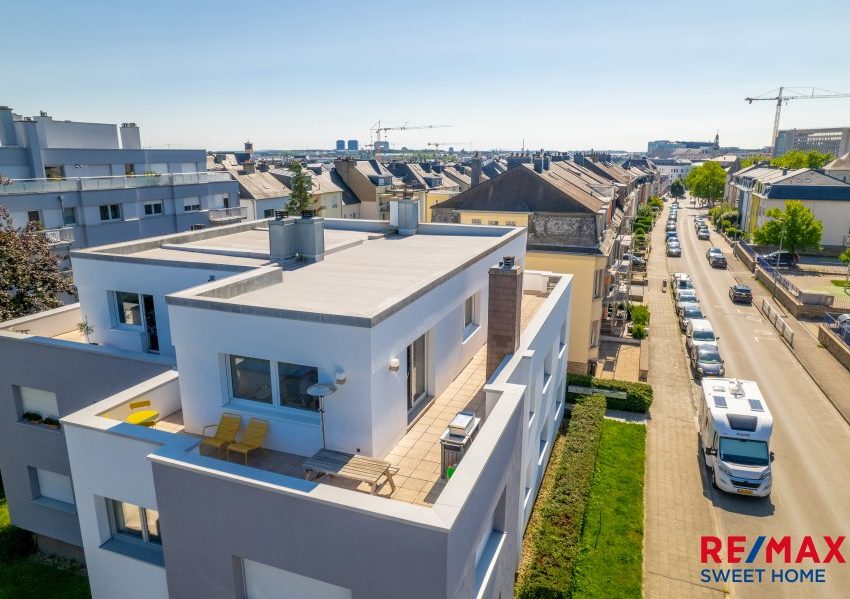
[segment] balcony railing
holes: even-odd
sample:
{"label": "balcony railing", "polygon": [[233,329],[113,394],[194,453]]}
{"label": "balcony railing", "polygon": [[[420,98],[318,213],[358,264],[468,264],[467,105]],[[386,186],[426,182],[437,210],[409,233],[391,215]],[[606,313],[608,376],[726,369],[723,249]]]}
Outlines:
{"label": "balcony railing", "polygon": [[126,189],[179,185],[202,184],[231,181],[230,173],[222,172],[198,172],[192,173],[159,174],[103,177],[88,177],[69,179],[23,179],[13,180],[7,184],[0,185],[0,195],[10,195],[44,193],[57,193],[81,191]]}
{"label": "balcony railing", "polygon": [[223,223],[239,221],[247,218],[247,207],[241,207],[214,209],[209,209],[209,221],[212,223]]}
{"label": "balcony railing", "polygon": [[61,227],[63,228],[50,229],[46,229],[38,231],[35,233],[45,236],[50,244],[51,245],[56,245],[69,244],[73,243],[75,239],[73,227]]}

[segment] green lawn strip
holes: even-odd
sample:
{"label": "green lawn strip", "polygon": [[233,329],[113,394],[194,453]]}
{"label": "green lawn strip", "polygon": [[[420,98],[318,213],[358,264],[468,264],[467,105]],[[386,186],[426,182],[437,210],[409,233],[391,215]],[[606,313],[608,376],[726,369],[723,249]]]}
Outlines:
{"label": "green lawn strip", "polygon": [[521,599],[570,597],[572,593],[574,570],[579,553],[581,532],[591,488],[604,417],[605,399],[597,395],[578,402],[571,414],[566,433],[555,446],[544,478],[543,495],[538,495],[532,516],[532,523],[526,532],[523,554],[515,595]]}
{"label": "green lawn strip", "polygon": [[0,599],[40,599],[44,598],[71,599],[89,598],[91,596],[87,578],[72,571],[53,567],[40,563],[33,557],[29,555],[34,549],[32,545],[32,535],[11,525],[5,497],[0,487]]}
{"label": "green lawn strip", "polygon": [[847,281],[844,279],[834,279],[830,281],[833,285],[838,287],[843,288],[847,285]]}
{"label": "green lawn strip", "polygon": [[642,582],[644,461],[646,426],[606,420],[603,425],[593,484],[581,539],[581,553],[576,567],[574,596],[584,598],[629,598],[641,596]]}

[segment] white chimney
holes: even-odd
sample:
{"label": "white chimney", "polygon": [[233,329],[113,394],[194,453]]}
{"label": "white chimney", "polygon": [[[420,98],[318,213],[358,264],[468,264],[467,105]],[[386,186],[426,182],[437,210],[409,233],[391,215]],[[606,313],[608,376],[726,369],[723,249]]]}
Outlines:
{"label": "white chimney", "polygon": [[399,235],[405,236],[417,234],[419,221],[419,210],[420,208],[418,199],[406,198],[408,199],[394,199],[390,201],[390,224],[398,230]]}

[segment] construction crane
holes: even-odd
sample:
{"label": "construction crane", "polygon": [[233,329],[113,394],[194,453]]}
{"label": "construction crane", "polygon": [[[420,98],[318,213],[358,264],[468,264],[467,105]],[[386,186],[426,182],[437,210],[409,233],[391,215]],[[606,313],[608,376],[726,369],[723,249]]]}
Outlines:
{"label": "construction crane", "polygon": [[409,130],[419,130],[426,129],[447,128],[452,126],[450,125],[409,125],[406,123],[401,126],[392,126],[382,127],[380,119],[370,130],[376,134],[376,145],[374,146],[376,154],[376,160],[381,161],[382,136],[386,131]]}
{"label": "construction crane", "polygon": [[820,99],[850,97],[850,94],[815,88],[792,89],[792,88],[781,87],[776,90],[772,90],[756,97],[748,97],[744,100],[751,104],[755,101],[776,101],[776,106],[771,147],[771,156],[776,156],[777,142],[781,110],[783,103],[793,99]]}

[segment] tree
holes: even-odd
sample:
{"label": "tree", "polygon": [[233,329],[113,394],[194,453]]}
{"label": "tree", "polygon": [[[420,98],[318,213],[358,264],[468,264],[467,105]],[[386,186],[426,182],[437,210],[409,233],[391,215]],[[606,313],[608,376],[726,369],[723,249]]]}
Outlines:
{"label": "tree", "polygon": [[725,190],[727,172],[715,161],[708,161],[691,170],[687,177],[685,182],[691,194],[706,201],[712,205],[723,198]]}
{"label": "tree", "polygon": [[819,169],[834,159],[831,153],[822,153],[815,151],[810,151],[806,152],[799,150],[792,150],[781,156],[771,160],[771,166],[790,169],[799,169],[804,168]]}
{"label": "tree", "polygon": [[300,163],[296,161],[292,161],[289,165],[289,168],[293,173],[290,183],[291,189],[290,199],[287,208],[291,215],[300,215],[303,211],[315,209],[313,195],[309,192],[312,185],[311,177],[307,174]]}
{"label": "tree", "polygon": [[680,198],[684,197],[685,193],[685,188],[684,184],[681,179],[678,179],[672,183],[670,187],[670,192],[673,198]]}
{"label": "tree", "polygon": [[0,321],[17,318],[45,310],[59,307],[63,304],[56,296],[62,293],[74,293],[74,287],[72,281],[61,274],[59,268],[59,260],[51,251],[47,237],[38,233],[36,224],[31,222],[25,228],[16,228],[6,206],[0,206]]}
{"label": "tree", "polygon": [[771,219],[755,230],[753,236],[755,244],[781,246],[794,254],[797,250],[815,248],[819,247],[823,232],[823,224],[802,202],[795,200],[787,200],[785,204],[785,211],[775,207],[767,210],[765,214]]}
{"label": "tree", "polygon": [[756,156],[751,156],[741,159],[740,164],[740,169],[746,168],[756,163],[761,162],[770,162],[770,157],[766,155],[758,155]]}

